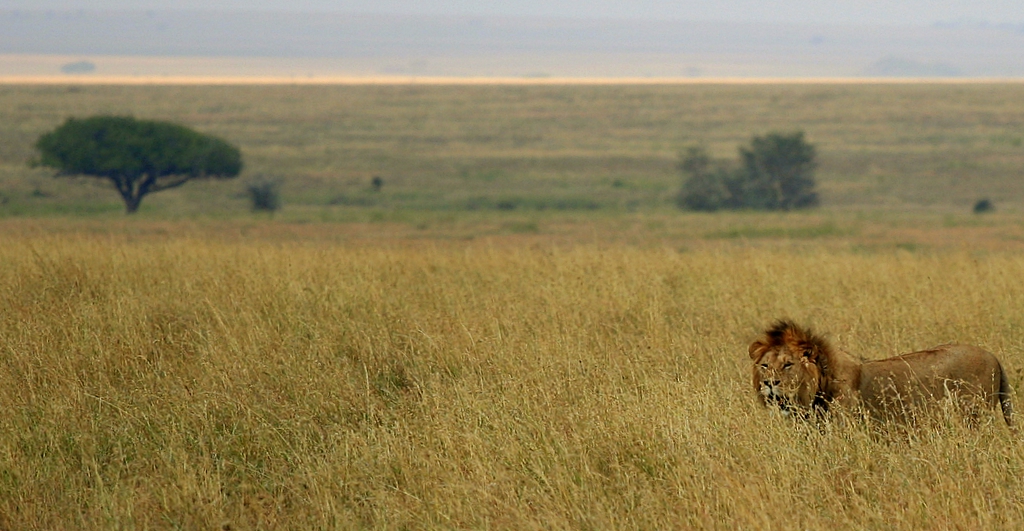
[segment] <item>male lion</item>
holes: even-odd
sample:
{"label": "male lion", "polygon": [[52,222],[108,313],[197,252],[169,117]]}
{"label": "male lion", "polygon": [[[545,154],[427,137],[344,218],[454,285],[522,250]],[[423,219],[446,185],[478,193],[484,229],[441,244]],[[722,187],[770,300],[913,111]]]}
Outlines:
{"label": "male lion", "polygon": [[993,354],[975,346],[948,344],[887,359],[861,362],[842,352],[833,350],[825,339],[789,321],[777,322],[748,347],[753,364],[753,384],[762,405],[778,407],[785,415],[815,410],[824,411],[834,404],[852,410],[861,407],[874,418],[881,420],[905,420],[915,412],[943,398],[955,398],[960,405],[971,406],[981,405],[993,409],[1000,403],[1006,425],[1013,425],[1011,390],[1002,366]]}

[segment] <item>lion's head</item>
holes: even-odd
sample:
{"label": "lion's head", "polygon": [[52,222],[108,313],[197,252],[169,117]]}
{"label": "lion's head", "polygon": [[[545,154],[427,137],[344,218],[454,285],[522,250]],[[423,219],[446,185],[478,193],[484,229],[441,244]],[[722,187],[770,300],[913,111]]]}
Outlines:
{"label": "lion's head", "polygon": [[753,385],[761,402],[766,406],[779,408],[785,415],[814,408],[827,408],[828,402],[824,395],[827,366],[831,351],[825,340],[789,321],[778,321],[765,332],[764,336],[751,344],[748,351],[753,363],[752,373]]}

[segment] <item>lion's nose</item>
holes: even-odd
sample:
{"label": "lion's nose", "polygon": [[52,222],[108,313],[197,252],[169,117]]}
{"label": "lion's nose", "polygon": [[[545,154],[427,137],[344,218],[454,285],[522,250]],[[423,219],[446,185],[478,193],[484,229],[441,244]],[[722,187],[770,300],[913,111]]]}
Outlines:
{"label": "lion's nose", "polygon": [[779,380],[770,380],[765,382],[770,386],[775,387],[780,385],[781,381]]}

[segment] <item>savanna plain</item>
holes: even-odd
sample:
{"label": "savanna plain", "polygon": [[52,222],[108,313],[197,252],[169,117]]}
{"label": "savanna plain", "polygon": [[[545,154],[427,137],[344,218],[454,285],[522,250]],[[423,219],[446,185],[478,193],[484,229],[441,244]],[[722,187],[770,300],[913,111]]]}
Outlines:
{"label": "savanna plain", "polygon": [[[1000,356],[1015,389],[1024,384],[1024,83],[796,84],[545,86],[0,86],[0,410],[0,529],[1020,529],[1024,524],[1024,444],[996,415],[966,424],[948,411],[910,428],[855,422],[799,422],[760,409],[750,385],[747,346],[771,320],[787,316],[826,334],[835,346],[870,360],[952,341],[979,344]],[[31,165],[34,139],[67,118],[100,112],[173,120],[239,144],[248,168],[238,180],[194,183],[146,198],[138,215],[125,216],[113,190],[85,178],[57,177]],[[821,208],[795,213],[683,213],[674,208],[679,150],[697,143],[726,160],[755,133],[802,130],[818,149]],[[249,213],[242,184],[261,175],[279,179],[284,208],[273,214]],[[984,197],[996,204],[995,212],[975,216],[970,207]]]}

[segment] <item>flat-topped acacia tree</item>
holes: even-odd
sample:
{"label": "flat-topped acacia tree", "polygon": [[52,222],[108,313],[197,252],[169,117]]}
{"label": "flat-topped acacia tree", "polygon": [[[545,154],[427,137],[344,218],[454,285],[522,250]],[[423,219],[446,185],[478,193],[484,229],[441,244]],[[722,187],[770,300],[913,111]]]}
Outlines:
{"label": "flat-topped acacia tree", "polygon": [[39,164],[59,170],[58,175],[84,175],[108,179],[113,183],[125,202],[127,214],[136,212],[143,197],[148,194],[180,186],[192,179],[207,178],[231,178],[238,175],[242,166],[241,154],[238,148],[219,138],[203,134],[183,126],[167,122],[135,119],[131,117],[107,116],[97,116],[82,119],[70,118],[54,130],[41,136],[35,146],[41,155]]}

